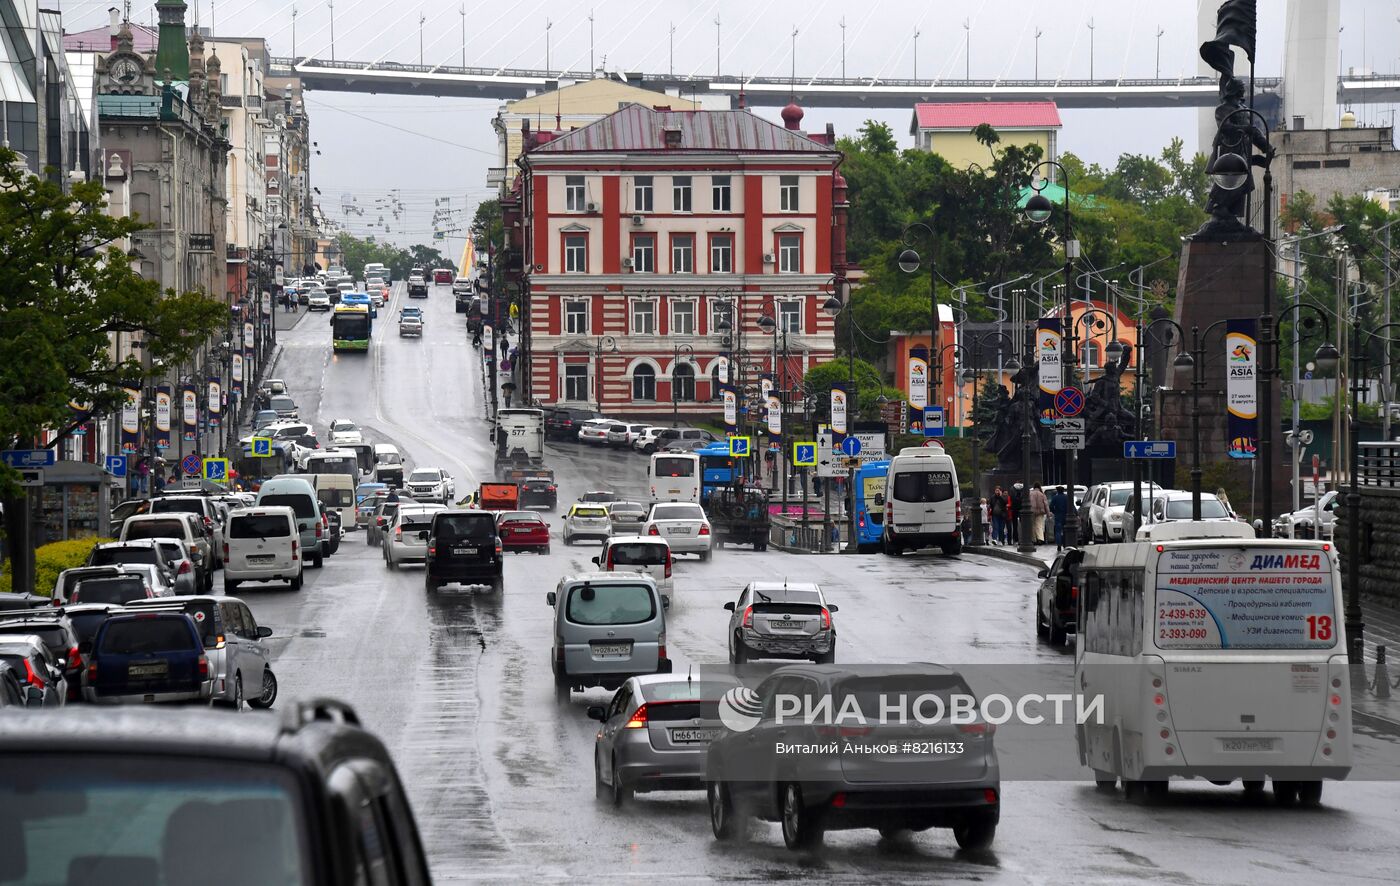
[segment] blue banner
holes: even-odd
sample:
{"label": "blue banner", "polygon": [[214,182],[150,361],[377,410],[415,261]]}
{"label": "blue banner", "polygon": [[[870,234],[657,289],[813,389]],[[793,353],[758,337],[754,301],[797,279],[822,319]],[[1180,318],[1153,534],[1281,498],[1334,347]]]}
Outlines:
{"label": "blue banner", "polygon": [[1227,375],[1226,380],[1227,412],[1227,455],[1233,459],[1252,459],[1256,457],[1258,437],[1258,390],[1256,320],[1251,318],[1227,319],[1225,342]]}
{"label": "blue banner", "polygon": [[1060,318],[1041,318],[1037,323],[1036,348],[1039,370],[1038,412],[1041,424],[1052,425],[1057,415],[1055,400],[1063,385],[1062,376],[1062,328]]}

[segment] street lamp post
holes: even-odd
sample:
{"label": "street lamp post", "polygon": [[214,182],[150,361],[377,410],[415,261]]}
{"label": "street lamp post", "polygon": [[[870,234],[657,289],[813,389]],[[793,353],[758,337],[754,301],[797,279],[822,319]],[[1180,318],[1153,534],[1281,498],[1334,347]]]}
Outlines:
{"label": "street lamp post", "polygon": [[[1191,411],[1192,445],[1192,461],[1190,470],[1192,501],[1192,521],[1202,520],[1202,483],[1199,393],[1205,385],[1205,369],[1206,363],[1205,344],[1212,331],[1225,325],[1228,320],[1219,320],[1207,327],[1203,333],[1198,326],[1192,326],[1192,349],[1193,359],[1189,365],[1193,369],[1191,385],[1192,390]],[[1179,359],[1174,365],[1186,369],[1187,364]]]}
{"label": "street lamp post", "polygon": [[[1361,502],[1359,474],[1360,470],[1359,441],[1360,430],[1359,401],[1367,359],[1365,350],[1379,338],[1385,345],[1385,366],[1389,368],[1392,341],[1383,334],[1390,330],[1400,329],[1400,323],[1388,323],[1363,334],[1359,317],[1352,320],[1349,437],[1349,488],[1346,502],[1347,546],[1345,553],[1347,599],[1345,612],[1346,632],[1349,644],[1359,652],[1352,660],[1353,668],[1361,661],[1360,653],[1364,648],[1364,624],[1360,601],[1360,550],[1361,540],[1359,511]],[[1324,341],[1324,345],[1330,347],[1330,343]],[[1318,358],[1319,366],[1323,358]]]}
{"label": "street lamp post", "polygon": [[[1021,500],[1018,552],[1031,554],[1035,553],[1034,522],[1031,494],[1034,483],[1031,444],[1035,419],[1037,391],[1029,385],[1023,385],[1023,391],[1013,391],[1013,396],[1022,396],[1022,408],[1021,449],[1022,456],[1023,492]],[[1022,339],[1022,353],[1027,367],[1035,360],[1033,327],[1027,322]]]}
{"label": "street lamp post", "polygon": [[681,364],[681,360],[683,356],[689,360],[693,360],[694,350],[690,344],[679,344],[674,347],[673,360],[671,371],[671,397],[673,404],[673,427],[679,427],[678,412],[679,397],[677,391],[677,370]]}
{"label": "street lamp post", "polygon": [[914,222],[904,229],[902,239],[907,247],[898,255],[898,267],[906,273],[915,273],[919,270],[922,260],[918,253],[909,245],[914,231],[919,228],[925,235],[927,244],[930,293],[930,355],[939,354],[939,362],[929,400],[944,406],[942,393],[943,377],[940,346],[941,330],[937,292],[937,276],[935,252],[936,246],[936,234],[929,225],[922,222]]}
{"label": "street lamp post", "polygon": [[[787,385],[788,341],[788,329],[779,323],[773,313],[765,310],[756,320],[756,324],[764,333],[773,335],[773,356],[776,363],[779,352],[779,339],[781,339],[782,370],[779,377],[774,379],[780,397],[781,433],[779,439],[779,457],[785,469],[781,472],[783,513],[787,514],[788,492],[790,481],[790,463],[787,451],[788,427],[788,394]],[[778,478],[777,462],[775,459],[775,482]]]}
{"label": "street lamp post", "polygon": [[[1171,327],[1162,342],[1169,347],[1176,347],[1178,355],[1173,365],[1184,369],[1193,367],[1194,361],[1186,349],[1186,337],[1181,325],[1167,317],[1159,317],[1146,324],[1139,323],[1136,328],[1134,385],[1136,406],[1134,420],[1134,437],[1138,440],[1146,439],[1143,426],[1142,396],[1146,362],[1144,348],[1145,342],[1151,340],[1153,328],[1159,324]],[[1142,504],[1144,463],[1142,459],[1133,459],[1133,488],[1130,506],[1133,517],[1133,535],[1142,523]],[[1124,527],[1124,541],[1134,540]]]}
{"label": "street lamp post", "polygon": [[595,359],[595,377],[594,382],[596,407],[598,412],[602,413],[602,405],[601,401],[602,389],[601,358],[606,346],[609,353],[618,353],[618,347],[615,337],[611,335],[599,335],[596,340],[594,353]]}

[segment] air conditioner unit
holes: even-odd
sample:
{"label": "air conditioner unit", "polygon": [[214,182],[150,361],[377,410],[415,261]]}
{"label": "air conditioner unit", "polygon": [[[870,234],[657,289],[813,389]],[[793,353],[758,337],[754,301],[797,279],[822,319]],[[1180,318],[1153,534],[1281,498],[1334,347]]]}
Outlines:
{"label": "air conditioner unit", "polygon": [[638,214],[634,214],[632,217],[632,226],[643,226],[645,222],[645,216]]}
{"label": "air conditioner unit", "polygon": [[621,266],[626,269],[631,269],[633,266],[633,259],[630,257],[623,257],[621,261]]}
{"label": "air conditioner unit", "polygon": [[585,205],[586,212],[595,213],[599,211],[600,207],[598,203],[594,202],[587,202]]}
{"label": "air conditioner unit", "polygon": [[775,263],[775,256],[773,252],[769,252],[764,254],[763,259],[763,264],[771,264]]}

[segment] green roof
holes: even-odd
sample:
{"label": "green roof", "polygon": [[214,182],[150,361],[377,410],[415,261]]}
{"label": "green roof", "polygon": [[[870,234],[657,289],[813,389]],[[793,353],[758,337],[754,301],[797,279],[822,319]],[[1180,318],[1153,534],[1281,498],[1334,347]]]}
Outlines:
{"label": "green roof", "polygon": [[[1064,205],[1066,189],[1057,183],[1048,181],[1040,191],[1053,205]],[[1087,207],[1095,207],[1100,203],[1092,194],[1074,194],[1073,199],[1074,203]],[[1031,197],[1036,193],[1035,189],[1028,186],[1021,189],[1020,196],[1016,207],[1023,210]]]}

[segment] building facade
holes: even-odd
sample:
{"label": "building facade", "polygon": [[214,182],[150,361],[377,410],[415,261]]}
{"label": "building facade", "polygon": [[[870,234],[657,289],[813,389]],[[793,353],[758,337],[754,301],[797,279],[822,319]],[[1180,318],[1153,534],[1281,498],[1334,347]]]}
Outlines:
{"label": "building facade", "polygon": [[1317,208],[1324,209],[1333,197],[1367,194],[1387,207],[1400,198],[1400,151],[1394,147],[1392,126],[1358,128],[1355,124],[1355,115],[1348,112],[1343,115],[1343,127],[1335,129],[1290,129],[1269,133],[1277,152],[1272,168],[1274,174],[1277,208],[1281,213],[1299,193],[1305,192],[1313,197]]}
{"label": "building facade", "polygon": [[990,149],[976,140],[973,130],[984,123],[997,131],[1003,145],[1027,146],[1033,144],[1041,147],[1043,159],[1054,160],[1058,159],[1058,133],[1062,125],[1055,102],[999,102],[925,103],[915,104],[909,133],[915,136],[917,149],[939,154],[955,167],[964,168],[973,163],[986,167],[992,162]]}
{"label": "building facade", "polygon": [[90,179],[93,170],[96,146],[91,129],[91,117],[80,96],[84,78],[70,71],[60,13],[23,0],[0,0],[0,134],[6,144],[21,155],[31,172],[62,182]]}
{"label": "building facade", "polygon": [[[845,191],[832,129],[811,136],[799,130],[803,111],[792,104],[783,111],[786,129],[745,111],[666,111],[634,103],[584,128],[568,132],[532,132],[524,121],[518,216],[506,215],[521,261],[528,369],[520,384],[527,401],[594,408],[612,415],[718,414],[720,385],[730,378],[751,403],[765,374],[782,390],[796,391],[807,368],[834,358],[833,321],[822,309],[844,272]],[[779,332],[765,335],[757,321],[770,316]]]}

